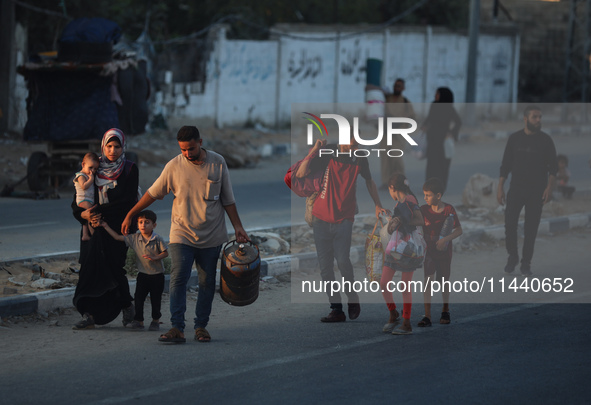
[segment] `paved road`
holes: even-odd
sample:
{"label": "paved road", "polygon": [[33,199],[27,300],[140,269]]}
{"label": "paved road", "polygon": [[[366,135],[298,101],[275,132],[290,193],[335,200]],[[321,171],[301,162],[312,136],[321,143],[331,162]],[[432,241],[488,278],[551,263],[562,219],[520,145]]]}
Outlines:
{"label": "paved road", "polygon": [[[0,261],[51,253],[77,251],[79,242],[79,225],[71,218],[69,191],[59,200],[32,200],[9,198],[0,198]],[[293,196],[283,183],[283,176],[290,164],[288,156],[264,161],[256,168],[231,171],[238,208],[245,226],[248,230],[272,227],[291,223],[303,221],[303,199],[295,197],[292,204]],[[497,176],[505,140],[483,143],[467,142],[457,144],[456,155],[452,163],[449,188],[446,195],[446,201],[457,204],[461,202],[461,195],[468,180],[473,173],[482,173],[493,177]],[[587,162],[591,148],[591,141],[588,137],[560,136],[554,138],[559,152],[569,154],[572,176],[571,183],[580,188],[589,188],[591,171]],[[426,163],[407,156],[405,162],[412,189],[420,198]],[[171,195],[164,200],[151,206],[159,216],[157,232],[168,236],[170,221]],[[358,197],[361,214],[373,212],[373,205],[362,182],[358,182]],[[379,185],[379,162],[372,161],[372,171]],[[386,191],[381,191],[383,205],[393,204]],[[151,184],[152,179],[141,179],[145,188]]]}
{"label": "paved road", "polygon": [[[590,304],[567,304],[567,294],[552,303],[522,304],[452,304],[452,325],[435,324],[430,328],[415,328],[413,336],[394,336],[379,332],[387,314],[383,304],[364,304],[360,319],[339,324],[323,324],[317,320],[328,311],[327,304],[290,304],[290,287],[284,283],[261,292],[259,299],[248,307],[231,307],[216,297],[209,329],[214,339],[207,345],[190,340],[184,345],[164,345],[157,342],[155,333],[125,331],[118,322],[89,331],[71,331],[70,324],[79,317],[71,312],[60,317],[55,327],[49,321],[22,323],[0,328],[1,345],[0,396],[5,404],[90,404],[136,403],[163,404],[173,403],[268,404],[360,404],[393,403],[564,404],[585,403],[591,394],[588,382],[591,360],[588,338],[591,328],[587,321]],[[590,256],[584,249],[591,235],[588,228],[548,237],[556,250],[542,249],[535,253],[536,272],[559,275],[562,270],[545,264],[555,259],[556,251],[577,250],[582,254],[568,257],[568,267],[588,268]],[[479,271],[497,275],[505,257],[503,247],[489,247],[481,251],[456,254],[456,265],[461,267],[465,256],[482,256]],[[421,318],[422,308],[415,304],[412,317],[413,326]],[[577,294],[591,298],[591,290],[577,288]],[[165,304],[163,320],[168,327],[168,309]]]}

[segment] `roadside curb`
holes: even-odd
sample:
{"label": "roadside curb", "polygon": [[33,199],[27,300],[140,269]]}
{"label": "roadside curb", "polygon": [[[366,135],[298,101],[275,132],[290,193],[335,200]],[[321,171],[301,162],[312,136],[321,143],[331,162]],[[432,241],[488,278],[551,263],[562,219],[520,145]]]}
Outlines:
{"label": "roadside curb", "polygon": [[[538,233],[553,233],[567,231],[576,228],[584,227],[591,223],[591,212],[585,213],[573,214],[566,216],[547,218],[542,218],[538,229]],[[477,240],[485,236],[497,240],[501,240],[505,238],[505,230],[504,225],[495,225],[481,229],[465,232],[462,238],[474,239]],[[519,221],[518,226],[518,231],[519,233],[523,232],[524,221]]]}
{"label": "roadside curb", "polygon": [[[76,287],[68,287],[57,290],[44,291],[15,296],[0,298],[0,317],[26,315],[34,313],[46,314],[59,308],[72,308],[72,301]],[[306,268],[315,269],[317,265],[316,252],[310,252],[297,254],[277,256],[261,260],[260,277],[269,276],[273,277]],[[548,218],[541,219],[539,233],[549,233],[562,232],[577,228],[588,226],[591,222],[591,212]],[[465,231],[461,240],[478,241],[484,238],[491,238],[497,240],[504,240],[504,225],[494,225],[475,230]],[[364,246],[352,246],[351,251],[351,261],[356,263],[364,259]],[[194,289],[197,285],[197,273],[194,269],[188,284],[188,289]],[[135,291],[135,280],[129,280],[131,294]],[[168,291],[170,276],[166,274],[165,283],[165,292]],[[519,229],[523,229],[523,221],[519,221]]]}

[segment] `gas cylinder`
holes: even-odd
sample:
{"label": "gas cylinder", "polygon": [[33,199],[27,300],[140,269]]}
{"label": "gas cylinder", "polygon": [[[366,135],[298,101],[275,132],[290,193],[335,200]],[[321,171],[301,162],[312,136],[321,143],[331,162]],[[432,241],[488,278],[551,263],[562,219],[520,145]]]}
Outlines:
{"label": "gas cylinder", "polygon": [[223,251],[220,274],[220,294],[222,299],[231,305],[239,306],[243,306],[251,304],[258,298],[259,290],[260,265],[261,263],[259,250],[257,246],[249,241],[248,244],[239,244],[235,240],[229,242],[224,246]]}

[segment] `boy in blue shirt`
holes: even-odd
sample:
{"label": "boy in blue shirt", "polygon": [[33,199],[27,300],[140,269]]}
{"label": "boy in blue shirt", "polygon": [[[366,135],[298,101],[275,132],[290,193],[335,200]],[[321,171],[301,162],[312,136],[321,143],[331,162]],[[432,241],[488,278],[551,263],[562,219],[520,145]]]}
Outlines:
{"label": "boy in blue shirt", "polygon": [[143,310],[146,297],[150,293],[152,308],[152,321],[149,327],[149,331],[158,331],[161,317],[161,301],[165,283],[163,259],[168,256],[166,244],[160,236],[152,231],[156,226],[157,215],[152,211],[144,210],[137,215],[139,233],[124,235],[118,234],[102,220],[101,225],[115,239],[123,242],[136,253],[138,272],[134,299],[135,303],[135,315],[131,326],[131,330],[144,330]]}

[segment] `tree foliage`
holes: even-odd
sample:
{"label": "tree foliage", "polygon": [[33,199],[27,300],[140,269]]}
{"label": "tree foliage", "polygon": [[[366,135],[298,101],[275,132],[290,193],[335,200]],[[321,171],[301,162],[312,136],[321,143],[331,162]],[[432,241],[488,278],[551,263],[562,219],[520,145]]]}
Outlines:
{"label": "tree foliage", "polygon": [[[222,20],[231,27],[228,34],[231,38],[246,39],[267,39],[269,34],[269,28],[278,23],[335,24],[377,24],[385,22],[416,4],[416,0],[296,0],[289,1],[263,0],[104,0],[97,1],[78,0],[20,0],[15,6],[17,21],[26,27],[29,34],[30,52],[37,52],[55,49],[62,30],[70,19],[85,17],[101,17],[116,21],[122,28],[125,36],[133,40],[147,27],[151,39],[157,42],[187,36]],[[442,25],[454,28],[465,28],[467,24],[469,0],[432,0],[402,20],[399,24]],[[35,8],[24,7],[22,2]],[[46,10],[52,14],[45,13],[39,10]]]}

